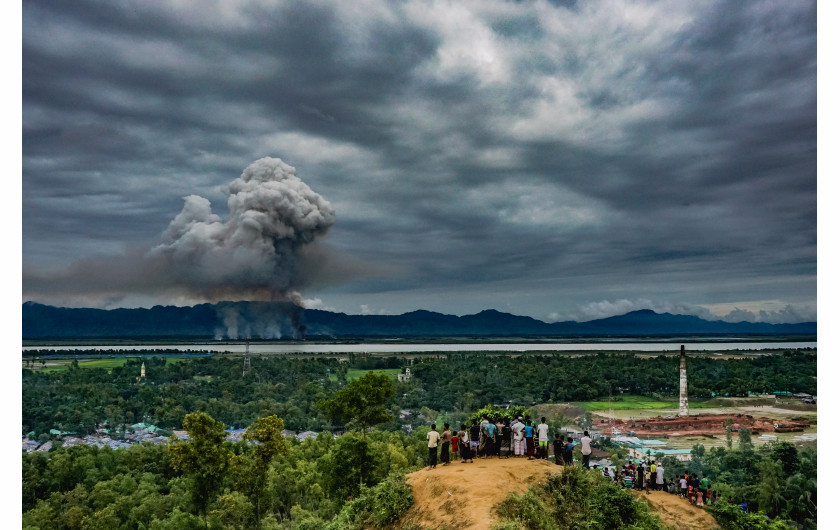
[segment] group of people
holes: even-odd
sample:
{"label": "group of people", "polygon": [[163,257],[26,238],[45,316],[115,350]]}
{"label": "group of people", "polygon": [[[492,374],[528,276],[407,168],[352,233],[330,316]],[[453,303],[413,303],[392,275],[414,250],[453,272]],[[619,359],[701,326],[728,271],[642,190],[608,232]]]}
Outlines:
{"label": "group of people", "polygon": [[616,473],[614,481],[623,480],[625,487],[643,490],[649,493],[651,489],[655,491],[664,491],[687,499],[693,504],[700,506],[717,503],[717,492],[711,491],[711,482],[704,472],[701,479],[695,474],[689,474],[687,470],[681,475],[669,479],[665,483],[665,470],[661,462],[654,462],[642,461],[637,465],[629,461],[626,465],[622,466],[621,473]]}
{"label": "group of people", "polygon": [[[471,427],[461,423],[460,430],[451,429],[448,423],[443,424],[443,433],[438,433],[436,424],[432,424],[431,429],[427,434],[429,454],[429,469],[434,469],[438,462],[438,452],[443,466],[460,456],[462,463],[472,463],[474,458],[488,458],[494,456],[501,458],[516,457],[525,457],[529,460],[549,458],[549,429],[544,416],[538,425],[534,426],[530,418],[520,416],[512,421],[504,420],[492,422],[487,416],[483,416],[481,421],[473,420]],[[571,464],[573,460],[573,452],[576,445],[571,436],[566,437],[559,433],[555,433],[553,448],[556,464]],[[588,468],[591,451],[591,439],[587,430],[580,441],[583,466]]]}

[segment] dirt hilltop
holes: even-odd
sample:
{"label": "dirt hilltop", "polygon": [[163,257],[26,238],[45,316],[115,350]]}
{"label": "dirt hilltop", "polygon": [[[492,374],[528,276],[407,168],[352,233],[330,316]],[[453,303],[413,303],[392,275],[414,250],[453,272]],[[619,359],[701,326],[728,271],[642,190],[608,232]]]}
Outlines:
{"label": "dirt hilltop", "polygon": [[488,529],[497,520],[493,507],[513,492],[522,493],[532,484],[551,472],[557,472],[561,467],[545,460],[529,460],[522,458],[502,459],[493,458],[489,459],[475,459],[473,463],[453,463],[447,466],[438,465],[433,471],[424,469],[407,475],[407,481],[410,485],[416,502],[401,520],[402,526],[418,525],[422,528],[447,529]]}
{"label": "dirt hilltop", "polygon": [[[414,504],[395,527],[399,528],[414,527],[448,530],[488,529],[498,520],[493,507],[513,492],[520,493],[550,473],[559,471],[563,468],[545,460],[528,460],[521,458],[493,459],[476,460],[471,464],[455,462],[447,466],[438,465],[434,470],[420,470],[405,476],[415,498]],[[643,493],[638,496],[645,499],[668,527],[683,530],[707,529],[718,527],[711,515],[701,508],[691,506],[687,501],[666,493],[652,492],[649,496]]]}

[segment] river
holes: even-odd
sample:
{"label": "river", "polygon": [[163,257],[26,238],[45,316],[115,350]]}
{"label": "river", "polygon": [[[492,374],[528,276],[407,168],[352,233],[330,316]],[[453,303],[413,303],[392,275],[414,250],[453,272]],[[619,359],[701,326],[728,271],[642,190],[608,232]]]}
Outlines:
{"label": "river", "polygon": [[[737,350],[744,353],[783,349],[817,348],[817,342],[677,342],[589,342],[581,343],[567,342],[545,343],[448,343],[416,344],[384,343],[359,343],[355,344],[298,342],[294,343],[250,343],[247,350],[252,354],[341,353],[409,353],[464,352],[568,352],[629,351],[675,353],[680,351],[680,344],[686,344],[686,352],[731,353]],[[68,350],[96,352],[106,350],[123,351],[173,350],[183,352],[245,353],[247,346],[243,343],[203,343],[166,345],[162,344],[57,346],[33,346],[23,347],[23,352],[43,350],[53,350],[57,353]]]}

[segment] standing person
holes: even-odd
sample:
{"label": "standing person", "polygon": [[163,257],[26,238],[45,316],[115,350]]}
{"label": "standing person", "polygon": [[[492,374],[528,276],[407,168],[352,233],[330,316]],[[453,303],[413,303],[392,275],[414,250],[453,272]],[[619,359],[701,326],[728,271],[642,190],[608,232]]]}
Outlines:
{"label": "standing person", "polygon": [[496,428],[496,434],[495,445],[496,455],[501,457],[501,451],[503,443],[503,432],[505,424],[501,417],[495,424]]}
{"label": "standing person", "polygon": [[660,461],[657,466],[656,475],[656,490],[664,491],[665,487],[665,480],[664,476],[665,470]]}
{"label": "standing person", "polygon": [[524,424],[520,415],[515,422],[510,426],[513,433],[514,455],[517,456],[522,456],[525,454],[524,447]]}
{"label": "standing person", "polygon": [[710,482],[705,473],[702,473],[702,478],[699,482],[699,487],[702,494],[702,500],[705,505],[708,499],[709,493]]}
{"label": "standing person", "polygon": [[452,431],[451,443],[451,447],[452,459],[454,461],[458,459],[459,453],[459,433],[455,428]]}
{"label": "standing person", "polygon": [[546,422],[546,418],[542,416],[541,422],[536,428],[539,445],[539,449],[538,458],[548,459],[548,446],[549,436],[548,438],[549,428]]}
{"label": "standing person", "polygon": [[512,441],[512,433],[511,428],[509,424],[509,420],[504,420],[500,432],[500,448],[499,452],[500,456],[509,457],[512,451],[511,445]]}
{"label": "standing person", "polygon": [[441,442],[442,440],[440,455],[440,460],[444,466],[449,465],[450,461],[450,457],[449,452],[451,440],[451,433],[448,423],[444,423],[444,430],[441,436]]}
{"label": "standing person", "polygon": [[470,440],[470,435],[468,430],[466,424],[461,424],[460,441],[460,449],[461,453],[462,463],[467,463],[468,459],[470,461],[468,463],[473,463],[473,455]]}
{"label": "standing person", "polygon": [[685,475],[679,478],[680,496],[685,498],[686,497],[687,497],[688,486],[688,482],[686,477]]}
{"label": "standing person", "polygon": [[564,437],[558,433],[555,433],[555,439],[553,443],[553,448],[555,459],[555,464],[560,465],[563,463],[564,457],[563,458],[564,450]]}
{"label": "standing person", "polygon": [[655,483],[656,475],[657,465],[655,461],[651,464],[650,469],[650,475],[651,481],[653,484],[653,489],[656,490],[656,481]]}
{"label": "standing person", "polygon": [[440,439],[440,434],[436,430],[436,424],[431,424],[431,430],[427,434],[429,454],[429,467],[426,469],[429,470],[436,468],[437,463],[437,459],[438,443]]}
{"label": "standing person", "polygon": [[484,415],[479,425],[479,457],[483,457],[487,456],[486,451],[486,431],[485,429],[486,425],[490,423],[488,419],[487,415]]}
{"label": "standing person", "polygon": [[480,446],[480,428],[477,423],[477,420],[473,420],[469,431],[470,435],[470,446],[472,453],[472,458],[477,457]]}
{"label": "standing person", "polygon": [[485,441],[485,445],[484,458],[488,458],[496,454],[495,450],[496,432],[496,426],[493,422],[489,422],[484,426]]}
{"label": "standing person", "polygon": [[531,420],[526,418],[526,424],[524,428],[524,433],[526,448],[526,452],[528,456],[528,460],[533,460],[534,458],[535,445],[534,442],[534,428],[531,424]]}
{"label": "standing person", "polygon": [[591,452],[591,445],[590,447],[591,440],[588,431],[584,431],[584,434],[580,441],[581,441],[581,451],[582,455],[583,467],[587,469],[589,468],[589,464]]}
{"label": "standing person", "polygon": [[564,465],[571,465],[573,462],[573,458],[574,442],[570,434],[567,438],[567,442],[565,447],[564,456]]}

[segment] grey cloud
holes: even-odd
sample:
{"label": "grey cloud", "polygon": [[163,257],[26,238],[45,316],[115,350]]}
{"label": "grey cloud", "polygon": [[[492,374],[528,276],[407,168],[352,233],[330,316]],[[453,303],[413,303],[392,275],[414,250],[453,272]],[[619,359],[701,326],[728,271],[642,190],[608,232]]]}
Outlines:
{"label": "grey cloud", "polygon": [[[49,3],[26,2],[23,12],[23,205],[25,265],[55,270],[95,250],[102,255],[147,245],[181,209],[180,198],[191,194],[222,202],[227,181],[255,158],[277,155],[295,167],[338,208],[328,248],[355,259],[336,276],[365,279],[339,287],[318,283],[318,296],[328,305],[387,307],[434,300],[420,291],[458,293],[446,299],[465,308],[489,302],[483,291],[494,291],[525,314],[565,313],[594,299],[673,299],[691,305],[779,298],[791,304],[810,304],[816,298],[816,3],[636,3],[618,11],[601,2],[466,2],[453,11],[420,10],[415,3],[372,3],[362,12],[342,3],[245,3],[227,8],[146,3],[130,11],[112,2]],[[572,207],[587,213],[587,223],[569,216]],[[768,318],[798,318],[790,312]]]}

